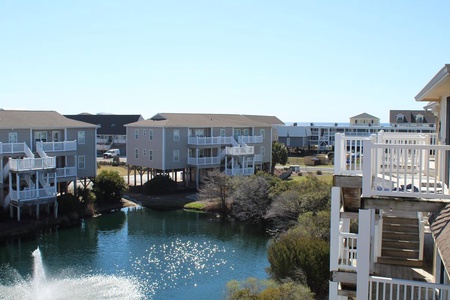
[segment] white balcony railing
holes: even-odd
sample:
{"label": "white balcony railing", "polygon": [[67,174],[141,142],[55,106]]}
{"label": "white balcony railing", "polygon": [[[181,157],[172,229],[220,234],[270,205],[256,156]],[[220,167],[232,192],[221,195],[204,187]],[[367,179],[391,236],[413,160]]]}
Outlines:
{"label": "white balcony railing", "polygon": [[42,169],[48,169],[55,168],[56,166],[56,158],[54,157],[47,157],[43,158],[33,158],[13,159],[9,158],[9,166],[10,170],[15,171],[37,170]]}
{"label": "white balcony railing", "polygon": [[254,174],[254,168],[235,168],[233,169],[225,169],[225,174],[229,176],[234,176],[243,175],[248,176]]}
{"label": "white balcony railing", "polygon": [[189,137],[188,139],[188,143],[192,145],[223,145],[232,144],[233,137],[224,137],[218,136],[220,137]]}
{"label": "white balcony railing", "polygon": [[34,156],[31,151],[26,144],[27,143],[1,143],[0,141],[0,154],[10,154],[21,153],[25,153],[27,157],[34,157]]}
{"label": "white balcony railing", "polygon": [[367,299],[372,300],[377,300],[381,299],[383,300],[406,299],[449,299],[450,295],[450,285],[438,284],[416,281],[397,279],[388,278],[373,276],[369,276],[369,294]]}
{"label": "white balcony railing", "polygon": [[339,259],[338,266],[340,269],[351,270],[357,271],[357,234],[353,233],[345,233],[341,232],[339,235]]}
{"label": "white balcony railing", "polygon": [[77,147],[77,145],[76,141],[63,141],[61,142],[40,142],[36,143],[38,147],[42,147],[42,150],[46,152],[55,152],[72,151],[76,151]]}
{"label": "white balcony railing", "polygon": [[12,190],[10,190],[10,199],[13,201],[27,201],[47,198],[56,197],[57,192],[56,190],[56,186],[51,186],[47,187],[38,189],[33,188],[29,189],[25,189],[20,191]]}
{"label": "white balcony railing", "polygon": [[220,164],[220,157],[200,157],[202,158],[189,157],[188,160],[188,164],[193,165],[201,166],[208,165],[215,165]]}
{"label": "white balcony railing", "polygon": [[65,167],[63,168],[57,168],[56,173],[57,178],[59,178],[72,177],[77,175],[77,168],[75,167]]}
{"label": "white balcony railing", "polygon": [[242,140],[243,143],[249,144],[250,143],[262,143],[263,141],[263,137],[262,135],[260,136],[242,136],[238,137],[238,141],[240,144]]}
{"label": "white balcony railing", "polygon": [[366,138],[348,137],[342,134],[336,134],[335,153],[335,175],[358,175],[363,177],[363,188],[362,192],[365,197],[376,196],[410,197],[433,198],[439,197],[450,199],[450,193],[446,185],[442,181],[444,158],[450,156],[450,145],[432,145],[433,138],[428,135],[397,133],[382,133]]}
{"label": "white balcony railing", "polygon": [[225,152],[226,155],[253,155],[254,153],[254,146],[248,146],[246,147],[226,147]]}

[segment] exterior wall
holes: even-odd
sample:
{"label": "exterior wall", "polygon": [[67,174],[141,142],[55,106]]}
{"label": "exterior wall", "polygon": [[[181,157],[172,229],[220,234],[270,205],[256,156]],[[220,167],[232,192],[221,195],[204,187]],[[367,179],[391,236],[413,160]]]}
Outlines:
{"label": "exterior wall", "polygon": [[[182,169],[186,167],[188,163],[188,158],[187,160],[188,152],[188,129],[186,128],[174,127],[170,127],[165,129],[166,142],[165,145],[165,170],[178,169]],[[173,153],[175,150],[179,150],[179,161],[175,162],[173,159]],[[174,140],[174,130],[179,130],[179,140],[177,141]]]}
{"label": "exterior wall", "polygon": [[[77,157],[84,155],[85,157],[85,169],[78,169],[78,159],[76,164],[77,168],[77,173],[79,178],[88,177],[95,177],[97,173],[96,138],[96,128],[72,128],[67,130],[67,141],[77,140]],[[85,131],[85,144],[80,144],[78,140],[78,131]]]}
{"label": "exterior wall", "polygon": [[[143,127],[127,127],[127,164],[151,168],[159,169],[163,169],[163,133],[164,129],[160,127],[147,128]],[[138,140],[135,137],[135,129],[139,130]],[[153,132],[153,138],[151,141],[149,133],[151,129]],[[152,155],[152,159],[150,162],[149,155],[151,149],[153,153]],[[138,158],[135,157],[136,149],[138,149]],[[144,153],[144,148],[145,150],[145,156]],[[144,129],[146,133],[144,134]]]}
{"label": "exterior wall", "polygon": [[29,147],[30,145],[30,130],[28,129],[19,129],[17,130],[13,129],[9,129],[7,130],[4,129],[0,130],[0,142],[4,143],[8,143],[9,141],[9,133],[12,132],[16,132],[17,134],[17,138],[19,143],[25,142]]}

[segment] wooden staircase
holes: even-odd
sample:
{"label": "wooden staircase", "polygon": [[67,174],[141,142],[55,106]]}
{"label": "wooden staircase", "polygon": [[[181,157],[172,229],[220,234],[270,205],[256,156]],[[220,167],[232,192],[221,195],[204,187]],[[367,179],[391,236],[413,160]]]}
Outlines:
{"label": "wooden staircase", "polygon": [[381,257],[378,258],[378,263],[385,264],[390,264],[414,267],[422,267],[423,261],[419,259],[419,227],[417,218],[410,218],[391,215],[385,215],[383,218],[383,232]]}

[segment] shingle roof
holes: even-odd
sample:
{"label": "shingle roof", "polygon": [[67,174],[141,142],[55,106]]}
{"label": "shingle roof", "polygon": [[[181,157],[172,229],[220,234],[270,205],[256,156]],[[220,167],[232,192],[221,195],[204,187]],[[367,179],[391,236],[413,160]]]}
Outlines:
{"label": "shingle roof", "polygon": [[0,109],[0,129],[27,129],[31,128],[36,129],[50,129],[73,128],[96,128],[91,124],[78,121],[67,118],[55,111],[39,111],[17,110],[6,110]]}
{"label": "shingle roof", "polygon": [[277,117],[272,117],[258,116],[254,118],[245,115],[231,114],[204,114],[182,113],[159,113],[149,119],[129,124],[126,126],[143,127],[231,127],[229,126],[238,127],[246,127],[250,126],[265,127],[270,127],[273,123],[262,122],[265,121],[272,122]]}
{"label": "shingle roof", "polygon": [[429,219],[430,227],[431,231],[440,254],[444,265],[448,274],[450,271],[450,204],[449,204],[438,212],[433,214]]}
{"label": "shingle roof", "polygon": [[361,113],[361,114],[351,117],[351,119],[354,118],[371,118],[378,119],[378,118],[374,116],[367,113]]}
{"label": "shingle roof", "polygon": [[403,115],[404,117],[403,123],[412,123],[412,124],[416,123],[416,115],[420,114],[423,115],[423,122],[419,124],[425,123],[434,124],[436,121],[436,117],[430,112],[423,110],[391,110],[390,113],[390,123],[393,124],[398,123],[397,116],[399,115]]}
{"label": "shingle roof", "polygon": [[280,119],[275,116],[254,115],[253,115],[243,115],[246,117],[252,120],[268,124],[277,125],[286,125]]}
{"label": "shingle roof", "polygon": [[66,115],[68,118],[85,122],[97,125],[99,125],[97,132],[98,134],[124,135],[126,134],[126,128],[123,126],[126,124],[136,122],[144,118],[140,115],[96,115],[88,114],[82,113],[84,114],[72,115]]}

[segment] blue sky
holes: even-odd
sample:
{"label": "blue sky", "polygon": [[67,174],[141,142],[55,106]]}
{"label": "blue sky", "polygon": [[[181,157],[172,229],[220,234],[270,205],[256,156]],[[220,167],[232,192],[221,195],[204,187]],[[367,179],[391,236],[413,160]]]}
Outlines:
{"label": "blue sky", "polygon": [[55,110],[63,114],[92,113],[140,114],[148,118],[159,112],[184,112],[274,115],[286,122],[348,122],[350,117],[366,111],[387,123],[390,109],[422,109],[423,104],[415,102],[413,98],[449,59],[450,27],[448,16],[450,1],[264,1],[227,0],[183,1],[128,1],[106,0],[28,1],[0,0],[0,108]]}

